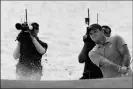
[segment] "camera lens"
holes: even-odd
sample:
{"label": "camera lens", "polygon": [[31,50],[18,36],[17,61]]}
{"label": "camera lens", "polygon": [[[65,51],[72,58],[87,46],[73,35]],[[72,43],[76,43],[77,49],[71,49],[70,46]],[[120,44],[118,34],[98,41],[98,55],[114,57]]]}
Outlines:
{"label": "camera lens", "polygon": [[21,25],[20,23],[16,23],[15,27],[16,27],[17,30],[20,30],[22,26]]}

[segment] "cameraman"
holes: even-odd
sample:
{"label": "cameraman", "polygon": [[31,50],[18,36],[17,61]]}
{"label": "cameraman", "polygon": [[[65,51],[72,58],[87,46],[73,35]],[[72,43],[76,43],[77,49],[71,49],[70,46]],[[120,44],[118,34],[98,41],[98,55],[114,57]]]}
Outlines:
{"label": "cameraman", "polygon": [[84,46],[83,47],[78,57],[79,61],[78,59],[79,63],[85,63],[84,68],[83,75],[80,79],[80,80],[83,79],[93,79],[102,78],[103,76],[102,72],[99,67],[94,64],[90,59],[88,56],[88,54],[92,49],[95,45],[95,43],[91,40],[90,36],[86,33],[83,37]]}
{"label": "cameraman", "polygon": [[[26,32],[21,31],[17,38],[18,43],[16,48],[13,54],[14,59],[18,59],[19,58],[18,64],[16,66],[16,73],[19,78],[19,79],[26,80],[24,79],[33,80],[40,80],[42,76],[42,68],[41,61],[42,55],[46,53],[48,47],[47,43],[42,42],[37,36],[37,35],[39,31],[39,24],[35,22],[30,25],[34,28],[30,31],[24,31]],[[29,33],[29,37],[28,35]]]}

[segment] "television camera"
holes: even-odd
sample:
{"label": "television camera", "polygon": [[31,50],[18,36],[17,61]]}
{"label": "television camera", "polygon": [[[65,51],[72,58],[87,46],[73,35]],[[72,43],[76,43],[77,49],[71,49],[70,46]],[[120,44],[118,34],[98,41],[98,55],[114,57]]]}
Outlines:
{"label": "television camera", "polygon": [[[82,40],[85,42],[93,42],[89,35],[89,30],[90,18],[89,11],[89,7],[88,9],[88,18],[85,18],[85,23],[88,25],[86,30],[86,34],[85,34],[86,36],[87,37]],[[97,14],[97,25],[98,23],[98,12]]]}
{"label": "television camera", "polygon": [[15,26],[17,30],[21,30],[21,31],[18,35],[16,40],[20,41],[20,42],[25,44],[26,43],[30,44],[32,40],[31,41],[30,33],[32,36],[33,31],[33,27],[31,24],[29,27],[27,20],[27,9],[25,9],[26,15],[26,21],[23,23],[16,23]]}

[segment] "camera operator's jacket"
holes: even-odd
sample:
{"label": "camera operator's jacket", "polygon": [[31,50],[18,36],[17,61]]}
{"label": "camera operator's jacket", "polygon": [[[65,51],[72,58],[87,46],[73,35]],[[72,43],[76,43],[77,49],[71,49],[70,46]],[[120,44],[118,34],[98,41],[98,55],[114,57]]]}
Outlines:
{"label": "camera operator's jacket", "polygon": [[[30,66],[35,65],[33,66],[37,65],[35,66],[41,65],[41,62],[42,54],[39,53],[36,49],[34,44],[29,44],[31,45],[25,44],[21,44],[20,52],[21,54],[19,61],[19,63]],[[48,46],[47,43],[45,43],[40,40],[39,39],[37,36],[37,40],[41,45],[43,47],[47,50]]]}
{"label": "camera operator's jacket", "polygon": [[93,63],[88,55],[88,54],[92,49],[95,45],[95,43],[91,40],[90,36],[87,36],[87,38],[83,38],[84,44],[82,49],[80,53],[78,59],[79,57],[79,63],[84,63],[84,65],[83,78],[87,79],[92,78],[102,78],[103,76],[102,72],[101,72],[100,68]]}

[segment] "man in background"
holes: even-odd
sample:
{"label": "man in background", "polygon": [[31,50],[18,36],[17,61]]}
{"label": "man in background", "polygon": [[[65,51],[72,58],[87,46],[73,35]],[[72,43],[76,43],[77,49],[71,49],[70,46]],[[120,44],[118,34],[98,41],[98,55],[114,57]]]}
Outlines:
{"label": "man in background", "polygon": [[84,44],[82,49],[78,57],[79,61],[79,63],[84,63],[84,67],[83,76],[79,79],[93,79],[102,78],[103,76],[103,75],[99,67],[94,64],[90,59],[88,55],[88,52],[89,54],[90,50],[92,50],[92,49],[95,45],[94,40],[93,42],[88,34],[87,32],[83,37],[83,40]]}
{"label": "man in background", "polygon": [[111,28],[109,26],[105,25],[103,25],[102,28],[103,31],[105,36],[108,37],[112,36],[111,35]]}

